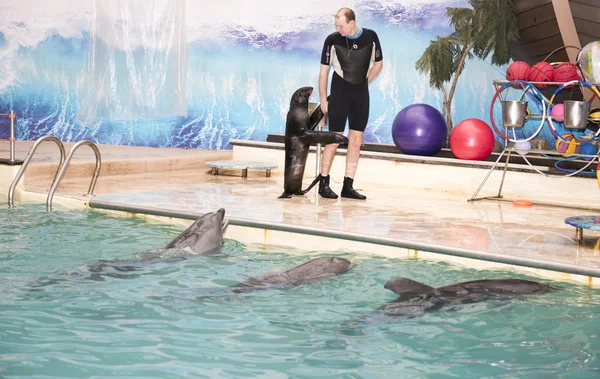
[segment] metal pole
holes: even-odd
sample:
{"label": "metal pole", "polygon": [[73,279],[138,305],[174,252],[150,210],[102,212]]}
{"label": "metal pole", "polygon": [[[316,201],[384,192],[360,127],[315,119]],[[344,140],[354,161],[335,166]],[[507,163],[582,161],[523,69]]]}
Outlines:
{"label": "metal pole", "polygon": [[[101,169],[101,155],[99,150],[95,144],[87,140],[83,140],[73,145],[65,159],[61,159],[61,164],[49,191],[46,204],[47,206],[47,210],[52,211],[52,202],[54,194],[58,187],[76,150],[81,146],[86,145],[91,146],[96,158],[96,165],[87,195],[92,195]],[[63,150],[60,154],[64,154]]]}
{"label": "metal pole", "polygon": [[14,121],[16,114],[11,110],[9,115],[10,121],[10,136],[9,140],[10,148],[10,162],[14,162],[15,160],[15,138]]}
{"label": "metal pole", "polygon": [[[317,143],[316,146],[316,158],[315,177],[316,177],[320,174],[321,158],[321,152],[322,148],[321,143]],[[321,125],[317,125],[318,131],[320,132],[322,131],[322,127]]]}
{"label": "metal pole", "polygon": [[503,150],[493,165],[490,169],[485,177],[475,192],[472,196],[468,201],[472,201],[477,200],[476,197],[479,192],[486,182],[489,177],[492,173],[505,153],[506,151],[507,150]]}
{"label": "metal pole", "polygon": [[502,196],[501,194],[507,170],[508,165],[510,160],[510,156],[513,149],[514,148],[510,148],[509,150],[508,148],[508,152],[505,164],[501,181],[499,188],[498,194],[498,198],[501,198]]}
{"label": "metal pole", "polygon": [[[322,145],[319,143],[316,144],[315,163],[315,177],[317,177],[320,173],[321,159],[321,155]],[[316,109],[319,105],[319,103],[314,102],[310,102],[309,105],[309,115],[311,115]],[[315,128],[320,132],[321,132],[323,127],[321,119]]]}
{"label": "metal pole", "polygon": [[65,152],[63,143],[57,138],[53,136],[48,135],[40,138],[34,143],[26,157],[20,169],[17,173],[9,189],[8,196],[8,203],[10,207],[13,207],[13,203],[14,193],[15,189],[30,161],[33,155],[40,144],[45,141],[51,141],[55,142],[58,146],[60,151],[61,156],[59,164],[57,171],[53,180],[53,184],[57,179],[59,171],[63,164],[65,160]]}

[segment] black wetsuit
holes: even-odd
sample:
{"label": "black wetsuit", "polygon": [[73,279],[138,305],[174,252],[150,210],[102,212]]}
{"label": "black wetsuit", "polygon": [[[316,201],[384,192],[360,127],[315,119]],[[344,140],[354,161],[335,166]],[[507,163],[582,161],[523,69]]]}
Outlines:
{"label": "black wetsuit", "polygon": [[331,85],[328,109],[329,125],[329,131],[343,132],[347,119],[351,130],[364,132],[368,121],[369,109],[368,72],[372,61],[377,62],[383,59],[382,51],[377,34],[372,29],[361,28],[355,37],[342,37],[339,32],[332,33],[325,40],[321,58],[321,65],[332,65],[334,69]]}

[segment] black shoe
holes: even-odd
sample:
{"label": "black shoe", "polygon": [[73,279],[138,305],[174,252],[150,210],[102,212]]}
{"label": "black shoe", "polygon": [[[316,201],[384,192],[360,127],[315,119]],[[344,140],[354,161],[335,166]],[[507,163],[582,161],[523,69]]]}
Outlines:
{"label": "black shoe", "polygon": [[356,199],[365,200],[367,197],[359,193],[355,190],[353,188],[353,179],[348,177],[344,177],[344,182],[343,187],[341,192],[341,196],[345,198],[351,198]]}
{"label": "black shoe", "polygon": [[321,175],[319,175],[320,180],[319,183],[319,187],[318,191],[319,195],[325,198],[332,199],[337,199],[338,195],[333,192],[329,186],[330,179],[329,175],[325,177]]}

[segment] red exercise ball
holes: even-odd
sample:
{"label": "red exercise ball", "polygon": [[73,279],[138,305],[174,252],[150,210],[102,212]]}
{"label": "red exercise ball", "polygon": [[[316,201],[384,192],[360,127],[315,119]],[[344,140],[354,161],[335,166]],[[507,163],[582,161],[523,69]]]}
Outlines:
{"label": "red exercise ball", "polygon": [[509,65],[506,72],[506,79],[510,81],[519,80],[528,80],[528,72],[530,68],[529,64],[523,61],[516,61]]}
{"label": "red exercise ball", "polygon": [[[550,63],[546,62],[539,62],[529,68],[528,75],[528,80],[532,82],[552,82],[554,79],[555,69]],[[545,88],[548,86],[544,84],[535,84],[536,87],[541,88]]]}
{"label": "red exercise ball", "polygon": [[485,122],[476,118],[469,118],[458,123],[453,129],[450,135],[450,147],[452,152],[458,159],[471,160],[485,160],[493,151],[495,140],[491,127]]}

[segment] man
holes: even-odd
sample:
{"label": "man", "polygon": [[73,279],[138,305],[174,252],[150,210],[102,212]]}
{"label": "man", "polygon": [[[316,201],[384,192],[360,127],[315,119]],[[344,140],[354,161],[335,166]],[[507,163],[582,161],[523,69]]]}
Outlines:
{"label": "man", "polygon": [[[361,28],[356,25],[355,14],[350,8],[341,8],[335,16],[336,31],[326,38],[322,52],[319,79],[319,92],[322,110],[329,117],[329,130],[343,134],[347,119],[349,124],[349,140],[346,161],[346,172],[341,193],[342,197],[366,200],[366,197],[353,189],[353,181],[358,163],[363,136],[368,120],[370,103],[368,85],[379,73],[383,67],[381,46],[377,34],[372,30],[365,28]],[[322,197],[335,199],[339,196],[331,190],[329,172],[339,144],[329,144],[324,147],[319,178],[319,193]],[[334,72],[332,76],[330,101],[327,100],[327,86],[330,66],[334,66]]]}

